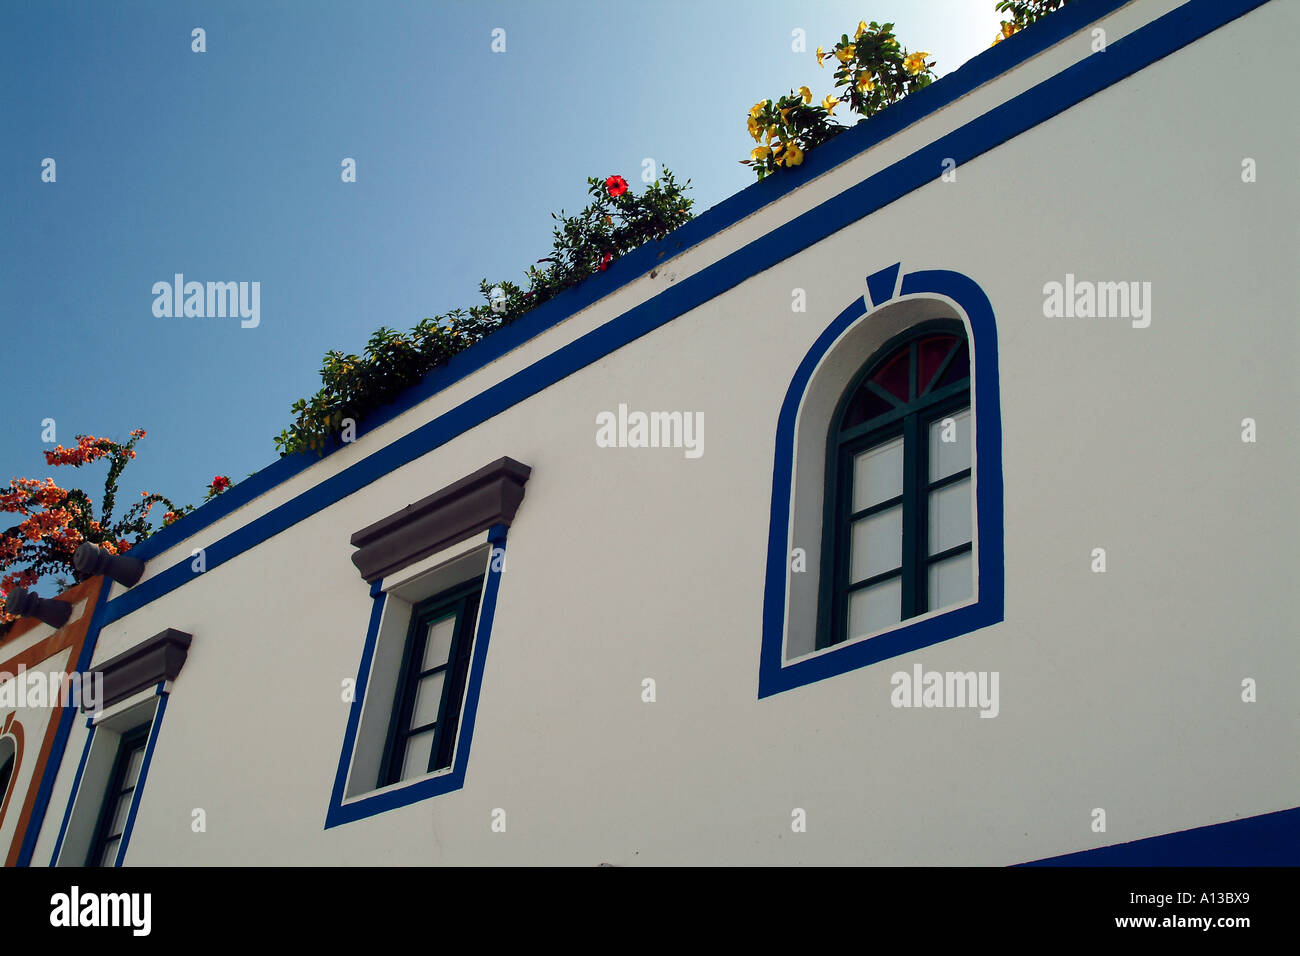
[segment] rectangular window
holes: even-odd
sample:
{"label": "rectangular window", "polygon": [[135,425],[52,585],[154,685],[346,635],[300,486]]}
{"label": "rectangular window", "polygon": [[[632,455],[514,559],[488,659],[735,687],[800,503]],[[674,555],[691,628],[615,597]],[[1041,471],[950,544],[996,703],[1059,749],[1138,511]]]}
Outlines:
{"label": "rectangular window", "polygon": [[482,582],[475,581],[444,592],[418,604],[413,608],[378,786],[384,786],[415,778],[451,765],[470,659]]}
{"label": "rectangular window", "polygon": [[115,862],[136,789],[148,739],[149,723],[122,735],[86,864],[91,867],[112,866]]}

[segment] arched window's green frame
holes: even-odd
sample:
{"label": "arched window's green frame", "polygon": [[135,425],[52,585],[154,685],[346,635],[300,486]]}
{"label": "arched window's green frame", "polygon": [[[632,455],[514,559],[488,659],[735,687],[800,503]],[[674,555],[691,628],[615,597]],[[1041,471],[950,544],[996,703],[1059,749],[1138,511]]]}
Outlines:
{"label": "arched window's green frame", "polygon": [[[831,647],[848,639],[848,603],[851,592],[901,578],[900,622],[927,612],[929,565],[973,550],[971,542],[931,555],[927,554],[929,493],[972,476],[971,467],[932,481],[928,477],[928,425],[951,413],[970,407],[969,346],[963,324],[955,319],[934,319],[915,324],[884,342],[854,377],[839,399],[828,430],[822,554],[818,609],[817,648]],[[849,573],[852,522],[902,505],[901,567],[852,584]],[[852,472],[855,455],[903,438],[902,493],[855,513],[852,504]],[[905,352],[908,365],[908,400],[904,401],[877,386],[871,379]],[[951,336],[954,340],[946,356],[924,382],[920,375],[920,342],[937,335]],[[888,410],[848,425],[845,419],[863,388],[876,393]],[[967,373],[944,383],[950,369],[960,361]]]}

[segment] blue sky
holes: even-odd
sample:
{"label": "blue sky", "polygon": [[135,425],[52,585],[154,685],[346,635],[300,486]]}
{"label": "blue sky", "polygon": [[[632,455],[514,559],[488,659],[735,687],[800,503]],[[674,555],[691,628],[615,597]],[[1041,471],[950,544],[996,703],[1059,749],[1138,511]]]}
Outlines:
{"label": "blue sky", "polygon": [[[63,487],[82,487],[98,504],[106,467],[51,468],[44,463],[41,421],[54,418],[58,442],[71,446],[80,432],[124,440],[133,427],[148,430],[123,478],[119,513],[146,488],[197,505],[214,474],[240,479],[277,459],[272,437],[290,423],[290,403],[317,390],[321,356],[332,347],[358,353],[378,326],[407,329],[426,316],[477,303],[479,278],[524,280],[524,269],[550,250],[551,212],[584,205],[587,176],[624,175],[637,190],[645,157],[690,180],[697,214],[751,184],[745,116],[752,103],[807,83],[819,99],[831,90],[831,69],[818,70],[812,53],[865,20],[890,21],[905,48],[930,50],[941,76],[988,48],[1000,20],[992,0],[610,2],[427,0],[423,2],[7,3],[0,48],[0,303],[4,331],[0,476],[54,477]],[[157,318],[151,286],[180,272],[189,280],[260,282],[260,325],[242,329],[238,319]],[[357,182],[340,181],[344,157],[357,160]],[[794,29],[805,29],[809,53],[791,51]],[[191,52],[193,28],[206,30],[206,53]],[[57,182],[40,181],[44,158],[56,160]],[[491,52],[493,29],[505,29],[506,52]]]}

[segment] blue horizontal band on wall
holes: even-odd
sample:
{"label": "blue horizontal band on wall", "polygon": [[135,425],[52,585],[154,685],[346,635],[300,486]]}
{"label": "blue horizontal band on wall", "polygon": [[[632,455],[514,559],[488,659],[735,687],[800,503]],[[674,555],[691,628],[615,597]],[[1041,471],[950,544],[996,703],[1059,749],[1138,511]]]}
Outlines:
{"label": "blue horizontal band on wall", "polygon": [[[219,565],[568,376],[828,236],[938,178],[945,159],[966,163],[1270,0],[1190,0],[1186,4],[1148,24],[917,151],[545,357],[204,548],[207,574]],[[122,617],[184,584],[193,576],[189,559],[183,560],[109,602],[105,624]],[[134,553],[142,558],[184,540],[173,536],[158,543],[165,531],[138,546]],[[1084,1],[1075,14],[1109,9],[1106,3]],[[261,492],[227,501],[227,512],[212,512],[214,520]],[[287,459],[270,467],[302,468]],[[215,500],[215,505],[236,492],[243,482]]]}
{"label": "blue horizontal band on wall", "polygon": [[[525,314],[426,375],[424,380],[358,424],[357,438],[374,430],[411,408],[640,277],[669,257],[677,256],[850,159],[1012,69],[1131,0],[1080,0],[971,59],[955,71],[809,152],[803,165],[757,182],[709,209],[661,240],[650,243],[623,257],[606,272],[597,274]],[[320,461],[316,452],[304,452],[279,459],[136,546],[131,555],[145,561],[174,546]],[[325,450],[326,457],[343,446],[335,444]]]}
{"label": "blue horizontal band on wall", "polygon": [[1018,866],[1226,866],[1300,866],[1300,807],[1276,812],[1073,853],[1026,863]]}
{"label": "blue horizontal band on wall", "polygon": [[823,331],[797,367],[777,418],[760,652],[758,695],[760,699],[955,638],[1003,620],[1005,595],[1003,474],[997,330],[992,306],[982,289],[970,278],[951,271],[921,271],[903,275],[899,296],[934,294],[952,300],[970,321],[970,349],[975,375],[972,386],[976,455],[975,462],[977,601],[911,624],[905,620],[893,629],[866,639],[846,642],[789,665],[783,663],[787,597],[790,574],[790,517],[797,416],[814,370],[838,339],[852,326],[894,299],[894,283],[901,266],[896,264],[865,279],[872,305],[856,299]]}

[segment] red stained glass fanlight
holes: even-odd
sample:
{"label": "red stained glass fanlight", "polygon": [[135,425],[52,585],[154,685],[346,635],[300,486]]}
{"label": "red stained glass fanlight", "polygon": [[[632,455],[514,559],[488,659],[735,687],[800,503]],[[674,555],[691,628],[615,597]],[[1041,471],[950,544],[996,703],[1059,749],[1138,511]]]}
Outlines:
{"label": "red stained glass fanlight", "polygon": [[969,378],[969,357],[968,344],[963,336],[946,333],[935,333],[907,342],[878,362],[861,384],[846,409],[840,428],[847,429],[919,400],[936,390]]}

